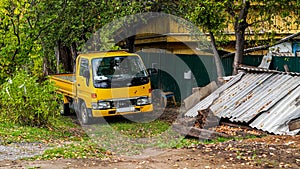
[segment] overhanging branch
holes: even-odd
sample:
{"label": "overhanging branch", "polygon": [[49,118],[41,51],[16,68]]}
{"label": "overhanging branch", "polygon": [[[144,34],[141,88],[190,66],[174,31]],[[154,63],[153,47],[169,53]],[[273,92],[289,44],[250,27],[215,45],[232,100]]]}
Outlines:
{"label": "overhanging branch", "polygon": [[[246,49],[242,52],[244,52],[244,54],[260,50],[263,50],[275,45],[285,42],[295,37],[300,36],[300,32],[297,32],[297,33],[290,35],[272,44],[268,44],[260,46],[250,48]],[[235,53],[236,52],[233,52],[226,54],[221,57],[223,58],[228,57],[234,55]]]}

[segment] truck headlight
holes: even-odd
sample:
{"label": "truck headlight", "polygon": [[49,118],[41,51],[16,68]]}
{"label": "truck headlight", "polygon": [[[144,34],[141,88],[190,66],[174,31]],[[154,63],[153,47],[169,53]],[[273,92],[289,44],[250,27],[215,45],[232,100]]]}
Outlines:
{"label": "truck headlight", "polygon": [[151,103],[151,98],[147,97],[141,97],[137,99],[137,106],[139,106],[149,104]]}
{"label": "truck headlight", "polygon": [[101,101],[97,103],[92,103],[92,108],[95,109],[107,109],[111,108],[111,103],[108,101]]}

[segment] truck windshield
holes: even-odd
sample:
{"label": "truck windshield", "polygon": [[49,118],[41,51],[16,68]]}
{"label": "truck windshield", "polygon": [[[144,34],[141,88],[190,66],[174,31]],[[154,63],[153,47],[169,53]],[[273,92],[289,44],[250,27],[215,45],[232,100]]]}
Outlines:
{"label": "truck windshield", "polygon": [[94,86],[98,88],[108,88],[119,87],[136,86],[145,84],[149,82],[148,75],[144,66],[140,58],[136,56],[117,56],[115,57],[109,57],[97,58],[92,60]]}

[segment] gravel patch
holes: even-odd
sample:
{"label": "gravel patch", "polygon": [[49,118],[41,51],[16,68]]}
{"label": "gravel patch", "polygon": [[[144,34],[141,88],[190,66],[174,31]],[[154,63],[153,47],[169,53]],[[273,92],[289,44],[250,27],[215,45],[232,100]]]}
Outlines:
{"label": "gravel patch", "polygon": [[32,156],[40,155],[49,147],[42,143],[12,143],[8,145],[0,145],[0,161],[5,160],[15,160],[23,158],[34,157]]}

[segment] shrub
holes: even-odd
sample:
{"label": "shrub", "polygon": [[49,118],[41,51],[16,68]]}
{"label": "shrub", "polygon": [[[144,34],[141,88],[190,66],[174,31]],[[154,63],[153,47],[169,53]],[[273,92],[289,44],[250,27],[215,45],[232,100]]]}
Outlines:
{"label": "shrub", "polygon": [[0,113],[0,121],[5,122],[10,122],[17,123],[22,125],[37,126],[50,126],[53,124],[53,120],[59,115],[58,111],[57,94],[53,91],[55,91],[55,87],[47,80],[41,83],[38,83],[37,78],[22,70],[17,72],[13,77],[14,78],[8,79],[5,83],[1,85],[0,92],[0,96],[1,98],[0,103],[0,107],[2,111]]}

